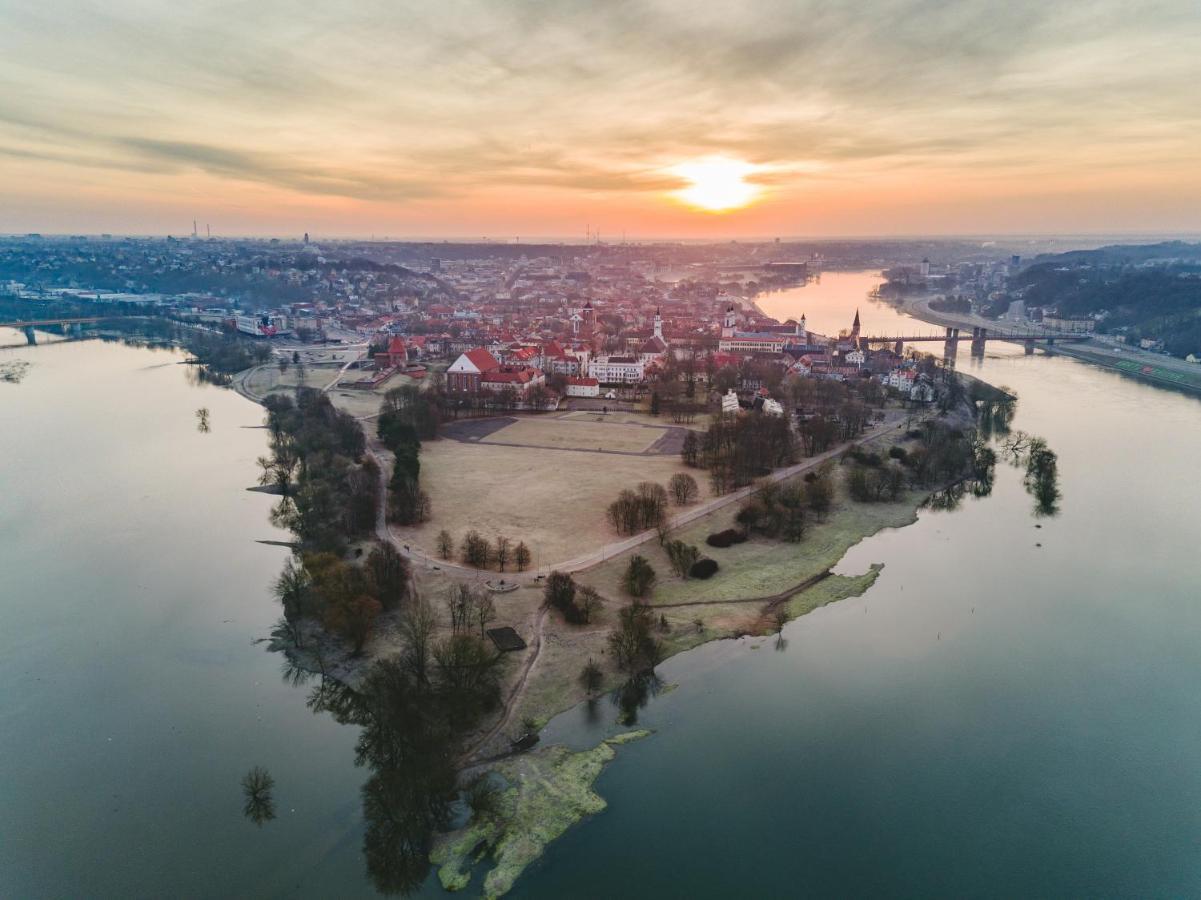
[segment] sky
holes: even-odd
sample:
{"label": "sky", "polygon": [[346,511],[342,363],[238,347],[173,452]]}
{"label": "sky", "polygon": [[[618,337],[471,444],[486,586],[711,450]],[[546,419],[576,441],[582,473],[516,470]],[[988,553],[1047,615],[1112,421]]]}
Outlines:
{"label": "sky", "polygon": [[[274,0],[0,0],[0,232],[181,234],[208,223],[216,234],[494,238],[734,237],[1201,231],[1201,5],[1195,0],[856,0],[560,0],[348,0],[342,3],[291,3]],[[714,168],[736,172],[738,207],[715,211],[696,205],[690,173]]]}

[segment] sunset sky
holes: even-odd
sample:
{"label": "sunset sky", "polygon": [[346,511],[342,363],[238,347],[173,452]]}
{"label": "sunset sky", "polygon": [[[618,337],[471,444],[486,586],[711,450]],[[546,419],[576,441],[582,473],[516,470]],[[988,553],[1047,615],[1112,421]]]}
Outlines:
{"label": "sunset sky", "polygon": [[589,225],[604,237],[686,237],[1120,231],[1201,231],[1201,9],[1196,0],[944,2],[925,0],[678,2],[467,0],[289,3],[260,0],[185,3],[160,0],[0,0],[0,232],[185,233],[194,218],[221,234],[580,237]]}

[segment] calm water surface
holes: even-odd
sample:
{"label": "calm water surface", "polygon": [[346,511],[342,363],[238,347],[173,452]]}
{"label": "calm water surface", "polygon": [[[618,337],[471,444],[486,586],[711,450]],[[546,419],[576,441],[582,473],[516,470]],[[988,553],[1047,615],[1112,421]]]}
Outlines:
{"label": "calm water surface", "polygon": [[[1021,395],[1015,427],[1045,436],[1060,456],[1061,514],[1037,520],[1017,470],[1000,465],[993,495],[861,542],[839,566],[850,573],[884,562],[883,574],[867,595],[820,610],[787,626],[782,650],[771,640],[719,642],[670,660],[660,674],[683,685],[640,712],[655,737],[623,748],[596,786],[611,808],[565,835],[516,885],[515,897],[728,896],[1189,896],[1201,893],[1201,614],[1195,559],[1201,528],[1196,449],[1201,443],[1201,403],[1080,364],[998,348],[972,371]],[[172,355],[91,342],[2,353],[34,362],[23,384],[0,389],[0,896],[353,896],[370,894],[361,856],[360,771],[352,767],[355,731],[305,709],[306,690],[282,683],[279,658],[250,641],[267,633],[278,612],[266,591],[286,551],[253,542],[278,536],[265,521],[271,498],[245,491],[265,442],[258,409],[227,390],[194,386]],[[242,818],[238,778],[257,763],[275,775],[279,818],[259,829]],[[612,729],[616,710],[602,700],[593,723],[583,708],[557,718],[547,734],[586,747]],[[813,329],[834,332],[862,304],[865,327],[877,323],[877,308],[852,293],[825,320],[806,307]],[[212,432],[197,432],[194,409],[211,410]],[[442,894],[431,879],[422,895]]]}

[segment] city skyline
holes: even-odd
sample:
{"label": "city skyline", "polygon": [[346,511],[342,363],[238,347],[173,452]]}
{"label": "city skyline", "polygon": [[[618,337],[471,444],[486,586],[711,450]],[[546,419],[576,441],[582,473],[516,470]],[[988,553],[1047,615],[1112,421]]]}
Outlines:
{"label": "city skyline", "polygon": [[1186,2],[1017,4],[898,1],[847,9],[835,4],[758,2],[731,8],[673,3],[566,4],[358,4],[354,11],[236,3],[181,10],[163,3],[56,4],[54,9],[10,5],[0,13],[8,26],[0,37],[0,232],[188,233],[193,219],[223,235],[300,234],[450,238],[570,237],[707,239],[800,236],[1197,232],[1201,187],[1192,86],[1201,78],[1201,20]]}

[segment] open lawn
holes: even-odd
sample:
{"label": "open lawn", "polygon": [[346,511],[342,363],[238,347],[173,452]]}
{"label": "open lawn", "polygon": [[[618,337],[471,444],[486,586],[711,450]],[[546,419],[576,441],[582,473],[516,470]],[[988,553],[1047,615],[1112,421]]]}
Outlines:
{"label": "open lawn", "polygon": [[[420,483],[431,499],[432,519],[419,527],[393,527],[402,540],[436,556],[436,534],[445,527],[458,542],[472,528],[491,541],[500,535],[526,542],[534,556],[533,568],[550,566],[617,539],[607,519],[605,510],[623,488],[633,488],[639,481],[655,481],[665,486],[673,473],[688,471],[676,456],[632,456],[604,453],[578,453],[442,439],[422,444]],[[707,479],[699,478],[702,499],[707,497]]]}
{"label": "open lawn", "polygon": [[644,427],[634,424],[623,424],[607,421],[600,423],[562,418],[540,418],[519,419],[482,439],[483,443],[498,443],[553,448],[634,452],[644,452],[666,433],[664,429]]}

